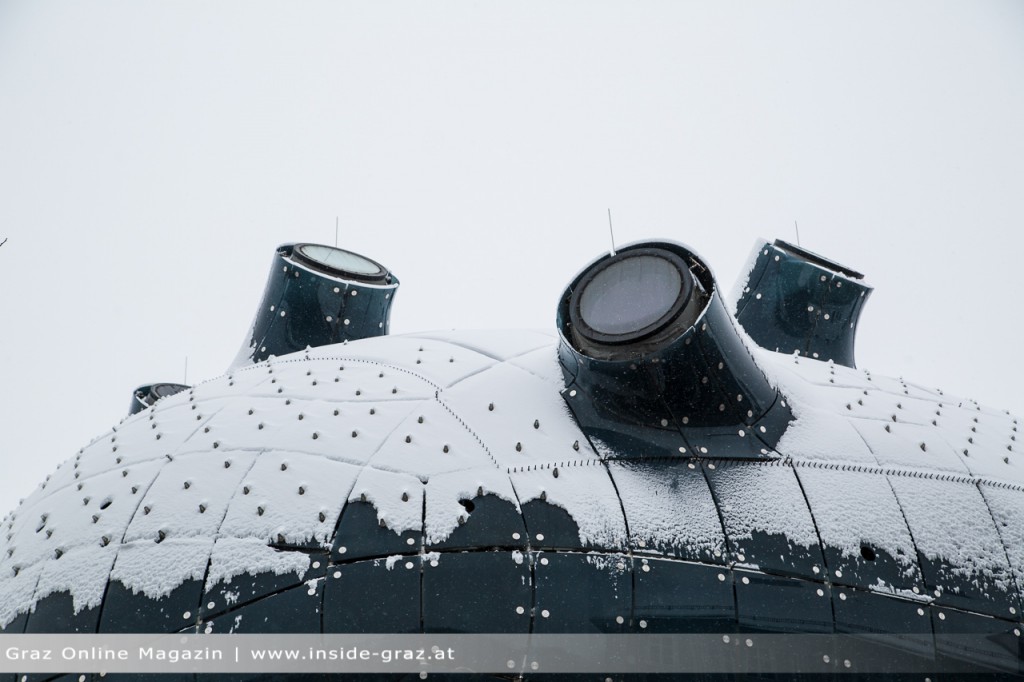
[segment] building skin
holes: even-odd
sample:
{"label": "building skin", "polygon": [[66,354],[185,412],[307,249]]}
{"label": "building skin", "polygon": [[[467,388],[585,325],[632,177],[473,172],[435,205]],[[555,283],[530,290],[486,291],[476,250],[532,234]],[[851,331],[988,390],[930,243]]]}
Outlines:
{"label": "building skin", "polygon": [[[709,266],[686,245],[652,240],[627,246],[589,263],[567,286],[549,331],[386,333],[398,278],[377,262],[330,246],[286,245],[276,251],[266,291],[240,354],[226,375],[193,385],[140,386],[126,420],[64,463],[3,522],[0,538],[0,625],[5,633],[682,633],[751,634],[886,634],[870,673],[897,680],[901,662],[919,659],[939,672],[960,664],[996,680],[1021,674],[1021,596],[1024,592],[1024,481],[1016,417],[933,389],[855,369],[856,321],[871,290],[858,272],[783,242],[758,244],[734,299],[726,302]],[[808,652],[805,672],[817,679],[851,679],[843,658],[825,646]],[[503,679],[642,679],[642,674],[537,675],[525,667],[496,676]],[[724,679],[692,672],[655,679]],[[283,676],[234,675],[223,679],[279,679]],[[34,678],[80,679],[78,674]]]}

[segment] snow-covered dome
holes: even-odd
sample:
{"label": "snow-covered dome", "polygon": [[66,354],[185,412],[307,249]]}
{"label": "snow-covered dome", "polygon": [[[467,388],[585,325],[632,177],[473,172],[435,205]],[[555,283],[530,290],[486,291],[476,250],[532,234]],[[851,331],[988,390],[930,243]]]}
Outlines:
{"label": "snow-covered dome", "polygon": [[[0,539],[0,624],[5,632],[589,632],[984,633],[1019,639],[1024,575],[1024,475],[1017,417],[913,384],[826,361],[766,351],[745,340],[753,360],[793,417],[771,449],[752,459],[707,451],[647,454],[586,437],[569,410],[554,331],[472,331],[383,336],[313,348],[251,364],[161,399],[85,447],[62,465],[2,523]],[[945,651],[945,655],[977,659],[978,651]]]}

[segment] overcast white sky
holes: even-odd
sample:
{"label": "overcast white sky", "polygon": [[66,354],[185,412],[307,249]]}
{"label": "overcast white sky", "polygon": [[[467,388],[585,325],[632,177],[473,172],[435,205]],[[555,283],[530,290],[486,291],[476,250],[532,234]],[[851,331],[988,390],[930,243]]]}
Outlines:
{"label": "overcast white sky", "polygon": [[0,240],[0,301],[4,327],[0,336],[0,514],[11,508],[62,461],[122,419],[136,384],[182,380],[186,355],[190,383],[220,375],[235,356],[259,299],[275,244],[299,240],[333,243],[335,216],[341,216],[341,245],[381,261],[401,278],[391,330],[553,326],[556,296],[579,267],[608,247],[606,208],[612,207],[619,242],[663,236],[687,243],[705,257],[729,292],[756,237],[793,239],[798,220],[803,246],[864,272],[876,290],[862,316],[858,364],[1024,414],[1019,263],[1024,249],[1024,3],[1014,1],[908,2],[346,2],[4,0],[0,2]]}

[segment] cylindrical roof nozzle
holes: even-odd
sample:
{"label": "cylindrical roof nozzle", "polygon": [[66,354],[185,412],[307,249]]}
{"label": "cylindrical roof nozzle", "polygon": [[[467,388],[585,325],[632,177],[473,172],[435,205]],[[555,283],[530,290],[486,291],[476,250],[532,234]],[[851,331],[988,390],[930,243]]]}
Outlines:
{"label": "cylindrical roof nozzle", "polygon": [[158,383],[154,384],[140,386],[134,390],[131,401],[128,416],[135,414],[144,410],[156,403],[159,399],[173,395],[189,389],[190,387],[186,385],[173,383]]}
{"label": "cylindrical roof nozzle", "polygon": [[391,305],[399,284],[397,277],[382,265],[359,254],[339,248],[315,244],[301,243],[281,245],[276,251],[263,296],[249,335],[232,367],[261,362],[272,355],[280,356],[303,349],[388,334]]}
{"label": "cylindrical roof nozzle", "polygon": [[577,276],[563,294],[556,317],[561,339],[559,351],[566,387],[562,392],[584,433],[621,456],[670,456],[767,457],[793,416],[757,366],[722,303],[712,273],[700,258],[683,245],[658,241],[633,244],[594,261]]}
{"label": "cylindrical roof nozzle", "polygon": [[798,353],[819,360],[831,360],[844,366],[855,367],[855,338],[859,316],[872,288],[864,283],[862,274],[804,249],[781,240],[775,240],[773,244],[761,243],[747,277],[747,281],[736,303],[736,318],[752,339],[762,348],[787,354]]}

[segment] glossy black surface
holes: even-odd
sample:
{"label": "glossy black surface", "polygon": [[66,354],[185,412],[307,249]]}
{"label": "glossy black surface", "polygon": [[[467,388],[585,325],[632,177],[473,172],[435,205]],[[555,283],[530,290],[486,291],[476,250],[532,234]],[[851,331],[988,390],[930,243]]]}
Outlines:
{"label": "glossy black surface", "polygon": [[[427,544],[426,552],[453,550],[457,549],[474,550],[493,548],[508,548],[525,550],[528,544],[526,527],[523,522],[524,517],[513,504],[494,495],[485,495],[463,498],[460,503],[466,511],[464,517],[465,521],[459,525],[442,541]],[[431,498],[427,496],[427,506],[431,505]],[[426,530],[429,537],[432,530],[428,527]]]}
{"label": "glossy black surface", "polygon": [[[724,565],[731,560],[726,554],[727,543],[715,503],[704,472],[696,462],[675,460],[642,461],[622,460],[609,464],[609,470],[622,502],[626,524],[631,530],[629,542],[630,549],[638,555],[662,556],[700,563]],[[651,498],[656,500],[664,515],[671,518],[673,525],[671,529],[649,519]],[[709,522],[709,517],[713,514],[715,518]]]}
{"label": "glossy black surface", "polygon": [[125,587],[120,581],[112,580],[108,584],[98,631],[104,633],[172,632],[183,629],[197,621],[203,584],[202,580],[188,580],[162,598],[154,599]]}
{"label": "glossy black surface", "polygon": [[71,596],[66,592],[57,592],[42,599],[37,603],[35,609],[30,615],[24,633],[66,632],[91,633],[96,632],[100,611],[98,606],[76,609]]}
{"label": "glossy black surface", "polygon": [[[529,562],[522,552],[478,552],[448,553],[436,559],[426,558],[423,567],[423,631],[429,633],[468,632],[530,633],[532,595]],[[501,603],[495,603],[494,595],[502,595]]]}
{"label": "glossy black surface", "polygon": [[173,383],[157,383],[159,384],[146,385],[136,388],[133,393],[128,414],[129,416],[137,413],[155,404],[159,399],[173,395],[190,388],[190,386]]}
{"label": "glossy black surface", "polygon": [[383,560],[361,561],[331,568],[327,574],[324,597],[323,631],[331,633],[363,633],[386,632],[400,634],[421,632],[421,561],[418,555],[403,555],[391,561]]}
{"label": "glossy black surface", "polygon": [[393,274],[385,270],[383,277],[370,278],[320,265],[315,260],[299,258],[292,253],[296,245],[283,245],[276,251],[264,293],[256,314],[250,335],[245,341],[237,363],[243,364],[261,362],[272,355],[279,356],[305,349],[388,334],[390,311],[399,282]]}
{"label": "glossy black surface", "polygon": [[[947,658],[954,663],[962,661],[990,668],[994,671],[1014,670],[1020,673],[1024,673],[1021,645],[1021,637],[1014,633],[1012,628],[1002,621],[970,613],[950,609],[938,608],[931,613],[936,642],[937,657],[940,662]],[[955,636],[963,634],[985,635],[964,640]]]}
{"label": "glossy black surface", "polygon": [[760,250],[736,307],[736,317],[744,329],[757,344],[767,349],[787,354],[798,352],[816,359],[829,360],[850,367],[856,367],[854,350],[857,325],[862,308],[872,289],[861,281],[863,276],[856,272],[780,240],[765,245]]}
{"label": "glossy black surface", "polygon": [[630,613],[632,605],[632,566],[627,556],[595,553],[586,554],[550,552],[539,552],[532,556],[536,582],[533,633],[625,633],[630,631]]}
{"label": "glossy black surface", "polygon": [[321,611],[325,578],[318,578],[238,607],[198,625],[196,632],[201,633],[321,633]]}
{"label": "glossy black surface", "polygon": [[[307,567],[299,572],[251,572],[216,581],[217,544],[204,580],[189,580],[162,597],[150,598],[111,580],[100,605],[76,612],[67,593],[50,594],[7,626],[9,632],[313,632],[732,633],[849,633],[882,635],[894,658],[935,655],[1007,670],[1021,664],[1020,555],[1013,543],[1021,492],[1017,487],[894,466],[854,465],[804,456],[793,461],[778,441],[793,418],[784,397],[769,385],[739,336],[705,265],[681,247],[663,244],[691,266],[695,298],[704,304],[696,324],[663,336],[661,326],[635,348],[590,356],[563,338],[558,352],[567,387],[562,394],[586,436],[573,432],[563,447],[589,439],[600,457],[544,468],[497,469],[505,496],[460,491],[463,514],[451,532],[429,526],[431,504],[453,504],[452,498],[424,474],[407,495],[413,528],[399,533],[383,524],[372,498],[347,499],[349,486],[339,487],[341,513],[332,535],[325,520],[323,541],[269,545]],[[966,646],[940,636],[965,632],[986,634],[983,644]],[[965,541],[980,539],[985,552],[962,558],[954,550]],[[622,675],[579,675],[560,679],[638,679]],[[790,249],[812,268],[830,264]],[[808,661],[808,670],[819,670],[825,648]],[[269,679],[253,674],[202,679]],[[557,502],[572,496],[575,517]],[[757,649],[766,663],[780,652]],[[954,522],[967,518],[972,537]],[[323,294],[320,283],[301,295]]]}
{"label": "glossy black surface", "polygon": [[343,508],[331,552],[332,559],[336,561],[350,561],[363,558],[387,556],[418,551],[423,541],[422,530],[406,530],[399,534],[381,524],[374,506],[370,502],[352,501]]}
{"label": "glossy black surface", "polygon": [[824,563],[814,522],[792,467],[770,463],[738,463],[730,461],[706,462],[704,468],[724,526],[731,559],[739,564],[757,567],[767,572],[813,579],[822,575]]}
{"label": "glossy black surface", "polygon": [[[987,615],[983,596],[959,595],[966,610],[941,607],[941,599],[879,590],[881,576],[874,561],[844,555],[842,579],[823,570],[820,546],[807,547],[750,526],[751,511],[735,486],[752,475],[762,482],[757,491],[791,507],[789,521],[813,522],[793,469],[787,465],[721,460],[704,462],[692,469],[684,462],[620,462],[612,464],[612,475],[624,488],[627,475],[647,475],[660,465],[676,473],[666,487],[681,496],[665,504],[711,504],[724,525],[722,534],[699,550],[682,544],[647,545],[630,538],[616,551],[582,543],[576,523],[560,508],[537,499],[524,505],[522,513],[509,514],[497,497],[482,496],[472,515],[496,502],[477,522],[487,538],[529,529],[528,551],[511,548],[470,551],[438,545],[397,553],[404,540],[393,531],[380,528],[371,503],[355,501],[345,507],[341,525],[353,547],[344,553],[286,551],[305,554],[309,566],[304,572],[244,574],[206,586],[200,602],[200,581],[190,581],[158,600],[134,594],[116,582],[109,584],[103,606],[75,614],[69,596],[60,593],[42,600],[33,613],[10,624],[15,632],[25,623],[32,632],[106,631],[281,632],[391,633],[440,632],[767,633],[779,632],[884,634],[894,656],[933,656],[933,632],[981,632],[992,636],[982,652],[953,641],[941,643],[941,656],[978,663],[994,660],[997,671],[1014,662],[1012,650],[1021,621],[1007,613],[999,619]],[[360,558],[363,539],[378,558]],[[722,557],[709,551],[718,542],[728,547]],[[358,526],[345,527],[345,518],[362,520]],[[813,528],[794,529],[797,535],[814,534]],[[662,499],[661,489],[650,489],[651,496]]]}
{"label": "glossy black surface", "polygon": [[578,292],[595,270],[600,271],[611,258],[598,259],[570,284],[561,298],[557,319],[560,336],[559,356],[563,370],[566,388],[563,394],[582,430],[625,457],[664,456],[701,456],[763,458],[774,448],[792,417],[779,394],[769,383],[741,339],[709,269],[696,255],[680,245],[664,242],[649,242],[623,248],[615,258],[626,258],[632,249],[644,253],[662,253],[690,266],[687,276],[693,283],[685,308],[670,322],[628,343],[605,344],[573,327],[571,311],[578,303]]}
{"label": "glossy black surface", "polygon": [[634,620],[638,628],[640,621],[645,621],[647,632],[674,633],[735,632],[737,626],[736,607],[734,598],[733,571],[719,567],[657,559],[633,559],[634,589]]}
{"label": "glossy black surface", "polygon": [[315,579],[324,578],[329,564],[327,552],[309,554],[309,567],[300,575],[292,571],[280,574],[269,571],[236,575],[227,580],[217,582],[208,588],[202,595],[202,602],[198,610],[200,622],[277,593],[289,590]]}

